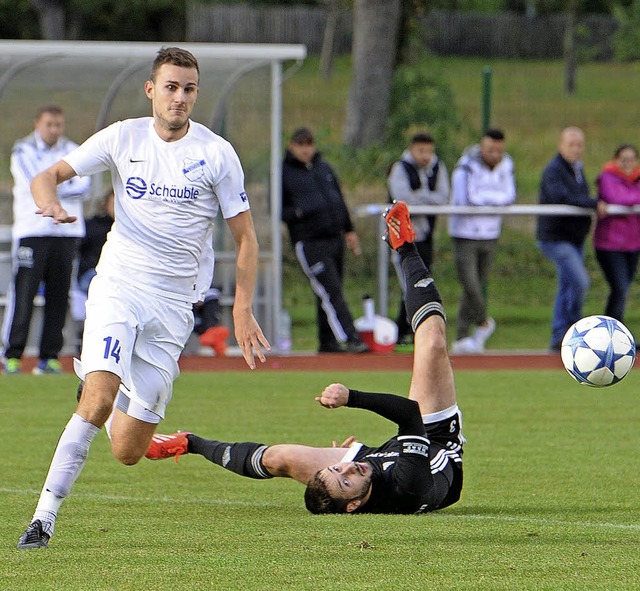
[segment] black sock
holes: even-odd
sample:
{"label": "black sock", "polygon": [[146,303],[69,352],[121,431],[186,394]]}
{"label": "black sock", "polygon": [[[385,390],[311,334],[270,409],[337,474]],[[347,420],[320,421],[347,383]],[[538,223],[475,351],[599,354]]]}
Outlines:
{"label": "black sock", "polygon": [[415,332],[420,323],[432,315],[438,315],[446,320],[446,316],[440,295],[429,270],[420,256],[417,249],[413,243],[403,244],[397,251],[401,259],[401,265],[405,279],[405,304],[407,312],[407,319]]}
{"label": "black sock", "polygon": [[195,435],[191,434],[186,437],[189,443],[187,452],[201,455],[210,461],[224,468],[242,476],[258,479],[265,479],[273,477],[262,464],[262,455],[268,446],[262,444],[250,442],[230,443],[204,439]]}

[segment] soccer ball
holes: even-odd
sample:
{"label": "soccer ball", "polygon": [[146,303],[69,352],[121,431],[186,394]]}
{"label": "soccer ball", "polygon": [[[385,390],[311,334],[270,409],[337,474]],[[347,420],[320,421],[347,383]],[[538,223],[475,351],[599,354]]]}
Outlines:
{"label": "soccer ball", "polygon": [[579,383],[597,387],[603,387],[613,385],[623,379],[633,366],[636,354],[635,342],[631,333],[622,323],[611,317],[599,315],[595,315],[581,319],[569,328],[562,342],[561,355],[564,366],[570,375]]}

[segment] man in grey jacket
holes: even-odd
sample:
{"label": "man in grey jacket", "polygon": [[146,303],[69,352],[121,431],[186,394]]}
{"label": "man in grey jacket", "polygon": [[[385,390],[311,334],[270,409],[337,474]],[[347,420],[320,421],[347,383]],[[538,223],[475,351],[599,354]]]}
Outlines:
{"label": "man in grey jacket", "polygon": [[[453,252],[457,275],[462,288],[458,311],[456,338],[452,347],[452,353],[483,353],[486,341],[495,331],[495,322],[487,313],[486,288],[488,274],[497,250],[498,239],[501,232],[502,217],[498,215],[452,215],[449,219],[449,233],[452,238]],[[505,135],[500,129],[489,129],[484,134],[479,144],[466,150],[455,167],[452,177],[452,204],[462,206],[504,206],[514,203],[516,196],[513,161],[505,151]]]}

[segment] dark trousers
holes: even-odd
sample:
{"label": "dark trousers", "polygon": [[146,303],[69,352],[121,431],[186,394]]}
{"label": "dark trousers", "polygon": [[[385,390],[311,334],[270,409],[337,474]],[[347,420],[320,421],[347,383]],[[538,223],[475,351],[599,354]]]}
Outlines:
{"label": "dark trousers", "polygon": [[295,250],[297,258],[305,274],[308,278],[317,300],[317,313],[318,335],[320,347],[328,346],[336,342],[344,342],[358,337],[351,314],[343,295],[344,238],[341,236],[327,239],[302,241],[295,244]]}
{"label": "dark trousers", "polygon": [[606,280],[609,285],[610,291],[607,301],[605,310],[605,314],[614,318],[622,322],[623,320],[628,292],[636,274],[640,252],[636,251],[629,252],[621,251],[609,251],[596,249],[596,258],[602,270]]}
{"label": "dark trousers", "polygon": [[486,295],[488,275],[497,250],[498,240],[477,240],[457,238],[452,239],[454,261],[458,279],[462,288],[462,292],[458,309],[457,328],[456,332],[458,340],[468,336],[472,327],[481,325],[487,318],[487,300]]}
{"label": "dark trousers", "polygon": [[39,358],[44,359],[56,359],[63,346],[63,329],[66,319],[73,264],[77,249],[77,239],[62,237],[31,237],[20,239],[17,252],[17,269],[14,279],[13,302],[8,304],[13,307],[8,322],[9,330],[8,341],[5,353],[6,358],[20,358],[26,345],[33,309],[33,300],[38,291],[40,283],[44,283],[45,301],[42,333],[40,339]]}

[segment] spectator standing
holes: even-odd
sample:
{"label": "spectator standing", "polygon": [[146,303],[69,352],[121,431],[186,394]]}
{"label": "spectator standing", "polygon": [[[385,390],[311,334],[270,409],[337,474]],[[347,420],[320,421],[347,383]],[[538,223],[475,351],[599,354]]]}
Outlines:
{"label": "spectator standing", "polygon": [[36,215],[30,184],[34,177],[76,148],[77,144],[64,136],[65,113],[59,106],[42,106],[36,113],[33,132],[14,144],[11,157],[11,171],[13,178],[13,249],[15,274],[6,309],[3,329],[4,353],[4,372],[10,374],[20,373],[22,356],[27,342],[33,309],[33,301],[42,283],[45,299],[42,330],[39,343],[39,362],[33,370],[33,374],[57,374],[62,372],[58,357],[64,343],[63,333],[69,302],[69,293],[78,240],[84,236],[83,201],[89,197],[90,178],[73,178],[57,186],[57,195],[64,209],[80,220],[75,224],[57,224],[51,219]]}
{"label": "spectator standing", "polygon": [[[452,238],[454,260],[457,274],[462,290],[458,311],[456,338],[452,346],[452,353],[482,353],[486,342],[495,330],[495,320],[488,316],[486,295],[488,275],[496,253],[502,225],[502,217],[498,215],[452,215],[449,219],[449,233]],[[500,129],[488,129],[479,143],[465,150],[453,171],[451,204],[458,206],[504,206],[512,204],[516,198],[513,160],[505,151],[505,135]]]}
{"label": "spectator standing", "polygon": [[303,271],[309,280],[317,301],[317,326],[320,352],[336,353],[341,352],[365,353],[370,349],[362,342],[343,294],[344,244],[356,255],[361,255],[359,239],[353,225],[337,178],[333,170],[316,150],[314,137],[308,128],[298,128],[292,135],[284,158],[282,176],[282,219],[286,223],[295,253]]}
{"label": "spectator standing", "polygon": [[[430,134],[420,133],[413,136],[408,147],[392,166],[387,179],[388,192],[390,201],[404,201],[408,206],[441,205],[448,203],[450,191],[449,175],[446,166],[436,155],[434,138]],[[416,237],[414,243],[423,261],[428,268],[432,269],[433,257],[433,238],[436,221],[436,215],[411,215]],[[406,308],[402,297],[396,321],[398,328],[398,344],[407,344],[413,341],[413,332],[406,318]],[[404,277],[397,252],[393,251],[392,260],[404,294],[405,286]]]}
{"label": "spectator standing", "polygon": [[598,194],[598,217],[594,231],[593,241],[597,260],[610,289],[604,313],[623,322],[628,292],[636,274],[640,252],[640,215],[606,215],[606,204],[630,206],[640,205],[640,168],[638,164],[638,150],[633,144],[623,144],[615,151],[614,159],[605,164],[597,180]]}
{"label": "spectator standing", "polygon": [[[562,340],[568,328],[582,316],[582,309],[590,283],[589,275],[584,262],[584,243],[590,229],[591,219],[589,215],[565,216],[542,215],[537,218],[536,238],[538,246],[544,256],[550,259],[556,267],[557,285],[552,321],[550,347],[551,351],[560,351]],[[539,204],[569,205],[592,209],[596,208],[596,200],[590,196],[589,187],[584,174],[582,161],[585,145],[584,131],[577,127],[567,127],[561,131],[558,147],[558,152],[547,164],[542,174],[539,196]]]}

